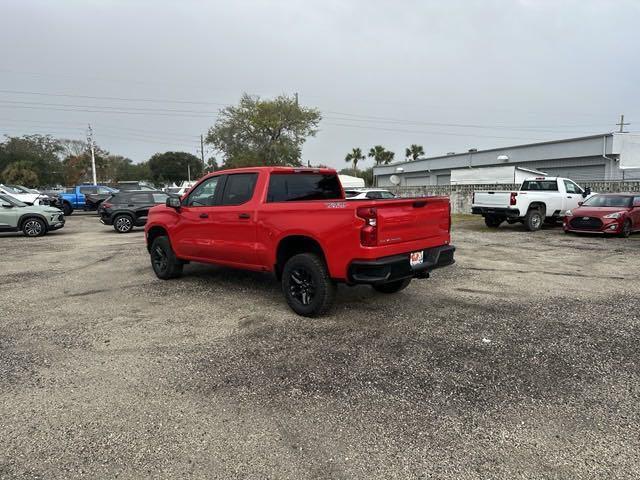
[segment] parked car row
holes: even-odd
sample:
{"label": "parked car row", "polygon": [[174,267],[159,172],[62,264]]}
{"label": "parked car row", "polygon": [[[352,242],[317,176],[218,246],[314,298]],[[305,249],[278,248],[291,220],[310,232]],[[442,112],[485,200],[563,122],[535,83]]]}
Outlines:
{"label": "parked car row", "polygon": [[51,205],[56,207],[60,206],[59,198],[57,196],[48,194],[37,190],[18,185],[8,185],[0,184],[0,194],[8,195],[28,205]]}
{"label": "parked car row", "polygon": [[518,191],[477,191],[473,193],[472,213],[483,216],[487,227],[497,228],[505,221],[510,224],[521,222],[530,231],[539,230],[544,223],[555,224],[562,221],[563,228],[566,233],[574,232],[612,234],[627,237],[632,233],[640,230],[640,193],[598,194],[592,193],[589,188],[583,188],[568,178],[554,177],[535,177],[524,181]]}
{"label": "parked car row", "polygon": [[0,232],[11,232],[22,231],[27,237],[36,237],[44,235],[49,231],[60,229],[65,225],[65,220],[63,212],[57,208],[47,205],[29,205],[19,200],[12,196],[0,193]]}

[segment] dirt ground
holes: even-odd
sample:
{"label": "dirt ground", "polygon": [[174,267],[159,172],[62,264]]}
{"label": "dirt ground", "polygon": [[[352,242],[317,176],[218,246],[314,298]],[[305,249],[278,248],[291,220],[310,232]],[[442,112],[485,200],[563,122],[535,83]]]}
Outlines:
{"label": "dirt ground", "polygon": [[34,240],[15,234],[0,234],[0,478],[39,478],[394,479],[460,478],[469,479],[640,479],[640,234],[624,239],[566,235],[557,227],[531,234],[518,225],[489,231],[478,217],[456,218],[452,242],[458,246],[456,265],[435,272],[430,280],[418,280],[400,294],[383,296],[366,287],[340,287],[335,307],[327,317],[310,320],[290,312],[272,276],[199,265],[187,265],[184,278],[167,282],[156,279],[150,267],[141,230],[123,236],[100,224],[94,215],[73,214],[64,229]]}

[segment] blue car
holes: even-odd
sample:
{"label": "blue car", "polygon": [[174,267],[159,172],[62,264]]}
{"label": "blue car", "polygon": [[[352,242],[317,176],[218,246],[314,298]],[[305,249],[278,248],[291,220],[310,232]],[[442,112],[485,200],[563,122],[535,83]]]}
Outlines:
{"label": "blue car", "polygon": [[62,202],[62,208],[65,216],[71,215],[74,210],[92,211],[96,211],[101,202],[112,194],[117,192],[118,190],[110,187],[101,185],[84,184],[73,187],[66,188],[64,192],[60,194]]}

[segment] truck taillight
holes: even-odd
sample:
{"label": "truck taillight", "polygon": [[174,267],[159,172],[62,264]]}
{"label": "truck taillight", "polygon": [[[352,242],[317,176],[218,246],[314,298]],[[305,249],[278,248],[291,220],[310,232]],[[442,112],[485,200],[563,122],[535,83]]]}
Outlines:
{"label": "truck taillight", "polygon": [[472,197],[472,204],[475,204],[475,192],[473,192]]}
{"label": "truck taillight", "polygon": [[451,210],[451,203],[449,200],[448,205],[448,215],[449,219],[448,226],[448,231],[450,234],[451,230],[452,223]]}
{"label": "truck taillight", "polygon": [[510,205],[516,205],[516,201],[517,193],[515,192],[511,192],[510,197]]}
{"label": "truck taillight", "polygon": [[361,244],[364,246],[373,246],[377,245],[377,209],[374,207],[359,207],[356,212],[358,217],[363,219],[365,223],[361,230]]}
{"label": "truck taillight", "polygon": [[107,202],[102,202],[102,206],[105,208],[111,208],[113,205],[111,203]]}

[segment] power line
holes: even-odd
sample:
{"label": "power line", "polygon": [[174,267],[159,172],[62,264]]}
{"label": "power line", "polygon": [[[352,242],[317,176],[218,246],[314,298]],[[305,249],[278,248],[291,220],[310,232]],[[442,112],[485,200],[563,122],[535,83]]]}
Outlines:
{"label": "power line", "polygon": [[[106,109],[115,109],[122,110],[122,107],[113,107],[105,105],[87,105],[67,104],[63,104],[39,102],[4,100],[0,100],[0,102],[12,104],[23,105],[21,104],[28,105],[49,106],[58,107],[81,108]],[[191,113],[207,115],[211,114],[216,116],[219,112],[209,111],[183,110],[171,109],[142,108],[135,107],[126,107],[128,111],[154,112],[175,113]]]}
{"label": "power line", "polygon": [[102,110],[98,108],[88,107],[90,108],[70,108],[66,107],[58,108],[54,106],[49,106],[41,104],[41,106],[25,105],[3,105],[3,101],[0,101],[0,104],[6,108],[55,111],[89,113],[103,113],[108,114],[131,115],[160,116],[173,117],[182,117],[197,118],[212,119],[211,115],[199,115],[175,113],[166,113],[151,111],[135,112],[127,110]]}
{"label": "power line", "polygon": [[163,99],[135,98],[104,96],[95,96],[71,94],[48,93],[42,92],[11,90],[7,90],[1,89],[0,93],[5,93],[27,95],[31,95],[55,97],[74,98],[91,99],[115,101],[149,102],[154,103],[173,103],[178,104],[201,105],[231,106],[227,103],[200,101],[177,100]]}

